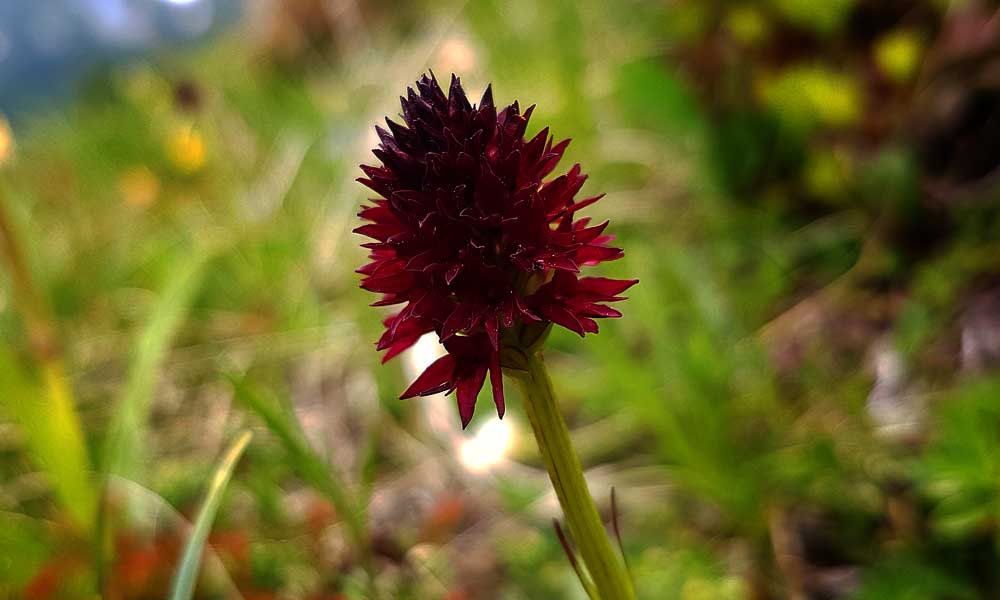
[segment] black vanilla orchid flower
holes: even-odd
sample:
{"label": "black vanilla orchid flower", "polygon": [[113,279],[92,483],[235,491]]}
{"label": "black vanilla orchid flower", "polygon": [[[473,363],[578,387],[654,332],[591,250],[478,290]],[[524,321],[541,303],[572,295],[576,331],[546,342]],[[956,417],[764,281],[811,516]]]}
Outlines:
{"label": "black vanilla orchid flower", "polygon": [[384,321],[386,328],[376,348],[386,351],[383,362],[399,354],[428,332],[435,331],[447,352],[415,380],[401,398],[455,391],[463,428],[470,422],[476,400],[488,373],[498,414],[504,416],[504,397],[501,368],[503,347],[523,343],[525,330],[541,331],[552,322],[582,335],[599,331],[595,319],[622,316],[604,303],[625,299],[619,295],[637,281],[578,276],[582,267],[620,258],[623,250],[608,246],[607,222],[594,225],[577,213],[603,196],[575,199],[586,179],[578,164],[559,177],[546,179],[559,162],[570,140],[554,143],[546,128],[528,140],[524,137],[533,106],[521,113],[517,101],[498,112],[488,86],[478,106],[470,104],[458,78],[453,75],[447,97],[433,75],[423,76],[401,101],[403,125],[386,118],[388,130],[375,126],[381,142],[373,152],[382,166],[361,166],[366,176],[357,180],[379,194],[358,215],[368,222],[354,231],[375,240],[362,245],[370,250],[370,262],[357,271],[364,276],[360,287],[383,296],[373,306],[403,305],[402,309]]}

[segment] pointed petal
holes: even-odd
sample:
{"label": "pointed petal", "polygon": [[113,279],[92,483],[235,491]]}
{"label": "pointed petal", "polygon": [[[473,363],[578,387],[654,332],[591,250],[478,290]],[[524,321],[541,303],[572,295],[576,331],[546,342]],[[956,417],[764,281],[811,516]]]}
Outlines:
{"label": "pointed petal", "polygon": [[590,245],[579,248],[575,254],[576,261],[581,264],[596,263],[620,259],[624,254],[622,250],[618,248],[595,246]]}
{"label": "pointed petal", "polygon": [[492,347],[495,352],[499,349],[499,314],[493,313],[485,318],[483,321],[483,325],[489,338]]}
{"label": "pointed petal", "polygon": [[486,377],[487,369],[486,365],[477,365],[474,371],[470,376],[459,381],[457,387],[457,402],[463,429],[467,427],[473,415],[478,394],[482,387]]}
{"label": "pointed petal", "polygon": [[468,320],[468,309],[465,305],[459,304],[453,310],[444,322],[440,331],[440,339],[443,342],[451,338],[456,334],[467,326]]}
{"label": "pointed petal", "polygon": [[490,360],[489,373],[493,396],[499,418],[503,418],[505,411],[505,402],[499,351],[495,350],[491,353]]}
{"label": "pointed petal", "polygon": [[492,84],[488,84],[481,98],[479,105],[479,110],[488,109],[492,109],[494,106],[492,91]]}
{"label": "pointed petal", "polygon": [[599,277],[585,277],[578,280],[577,285],[578,289],[589,293],[601,296],[617,296],[640,281],[636,279],[628,280],[622,280]]}
{"label": "pointed petal", "polygon": [[613,308],[600,304],[583,302],[579,304],[573,303],[573,310],[578,314],[586,317],[599,318],[618,318],[622,316],[621,312]]}
{"label": "pointed petal", "polygon": [[400,339],[394,342],[389,346],[388,350],[381,360],[382,365],[411,347],[420,339],[421,335],[412,335]]}
{"label": "pointed petal", "polygon": [[502,304],[501,311],[502,322],[504,327],[512,327],[514,323],[515,303],[514,299],[508,299]]}
{"label": "pointed petal", "polygon": [[400,231],[399,225],[383,224],[378,224],[372,223],[355,228],[352,232],[362,235],[384,242]]}
{"label": "pointed petal", "polygon": [[569,258],[564,256],[559,256],[543,259],[542,262],[547,266],[556,269],[577,273],[580,271],[579,267],[576,262]]}
{"label": "pointed petal", "polygon": [[573,312],[562,306],[556,305],[548,305],[540,309],[543,315],[555,323],[564,327],[576,333],[582,337],[586,334],[586,329],[580,319],[579,320]]}
{"label": "pointed petal", "polygon": [[399,399],[406,399],[418,396],[426,396],[452,389],[454,385],[451,379],[455,368],[455,357],[449,354],[440,358],[430,365],[401,395]]}

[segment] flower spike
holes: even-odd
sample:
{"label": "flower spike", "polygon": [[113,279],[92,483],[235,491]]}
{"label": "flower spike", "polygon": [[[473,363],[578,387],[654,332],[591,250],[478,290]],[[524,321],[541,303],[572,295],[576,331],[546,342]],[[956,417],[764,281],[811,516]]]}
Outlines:
{"label": "flower spike", "polygon": [[546,129],[527,139],[525,134],[534,106],[522,112],[517,102],[498,111],[489,85],[477,105],[471,104],[458,77],[452,75],[446,95],[432,72],[424,76],[400,99],[402,123],[386,118],[386,128],[375,126],[380,142],[373,152],[380,166],[361,165],[364,176],[357,180],[379,195],[358,213],[366,223],[353,231],[368,238],[369,262],[359,269],[362,288],[382,295],[375,305],[404,305],[385,322],[386,329],[377,345],[387,360],[413,345],[424,334],[435,331],[449,354],[435,362],[402,394],[403,398],[455,391],[463,428],[470,422],[479,392],[488,376],[499,416],[504,414],[502,371],[504,346],[519,344],[526,327],[535,332],[551,322],[583,335],[599,331],[596,319],[621,316],[606,303],[622,300],[621,293],[637,281],[578,276],[582,268],[622,257],[622,250],[606,245],[614,238],[604,234],[607,222],[596,225],[576,213],[602,197],[575,199],[586,179],[578,164],[559,177],[549,178],[570,141],[555,142]]}

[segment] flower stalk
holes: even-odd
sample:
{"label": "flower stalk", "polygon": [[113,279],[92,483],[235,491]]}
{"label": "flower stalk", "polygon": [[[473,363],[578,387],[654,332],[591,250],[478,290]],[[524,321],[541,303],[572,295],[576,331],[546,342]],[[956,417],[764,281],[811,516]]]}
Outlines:
{"label": "flower stalk", "polygon": [[571,443],[568,429],[557,404],[551,381],[541,355],[531,351],[526,357],[526,370],[511,370],[521,388],[524,405],[541,454],[565,517],[571,535],[574,540],[591,579],[582,578],[582,582],[589,596],[596,600],[627,600],[635,598],[632,583],[623,563],[614,551],[587,485],[579,459]]}
{"label": "flower stalk", "polygon": [[609,542],[553,394],[539,351],[547,333],[555,324],[582,336],[599,332],[598,319],[622,317],[621,312],[607,305],[627,299],[621,294],[639,281],[579,275],[583,268],[622,258],[624,250],[609,245],[615,238],[606,232],[608,221],[595,225],[580,212],[604,196],[576,197],[587,179],[578,163],[561,175],[550,178],[570,140],[556,141],[546,127],[530,138],[525,135],[533,106],[522,111],[517,101],[499,110],[488,85],[478,105],[471,104],[457,76],[452,76],[447,95],[431,72],[400,98],[403,124],[386,118],[387,129],[376,127],[380,143],[372,152],[381,164],[360,166],[365,176],[357,180],[377,194],[358,214],[366,223],[353,231],[372,240],[361,245],[369,250],[369,262],[358,269],[363,289],[382,295],[372,306],[402,306],[384,320],[385,331],[375,346],[390,360],[433,331],[446,350],[403,393],[400,399],[454,392],[463,429],[471,422],[480,390],[488,378],[498,416],[503,418],[505,402],[502,372],[516,378],[522,386],[527,410],[544,461],[589,576],[580,579],[593,600],[631,600],[635,596],[628,574]]}

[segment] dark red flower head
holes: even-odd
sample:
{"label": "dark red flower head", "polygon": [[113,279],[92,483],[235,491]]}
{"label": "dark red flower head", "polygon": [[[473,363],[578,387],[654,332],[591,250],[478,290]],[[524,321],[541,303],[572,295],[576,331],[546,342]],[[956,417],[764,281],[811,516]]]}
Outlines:
{"label": "dark red flower head", "polygon": [[623,250],[607,246],[612,238],[604,234],[607,222],[595,225],[577,213],[603,196],[574,199],[586,179],[577,164],[563,175],[544,181],[560,160],[569,140],[554,144],[546,128],[528,140],[524,135],[533,106],[521,113],[517,102],[497,112],[488,86],[478,106],[472,105],[454,74],[447,97],[432,74],[423,76],[401,101],[404,126],[386,118],[388,130],[375,126],[381,142],[373,152],[383,165],[361,167],[366,176],[357,180],[380,195],[358,214],[368,222],[354,231],[375,240],[362,245],[370,250],[370,262],[357,271],[364,275],[361,288],[384,295],[375,306],[403,304],[402,310],[385,320],[386,329],[377,345],[387,360],[414,344],[421,335],[435,330],[448,353],[429,367],[401,396],[406,398],[456,390],[463,427],[470,421],[478,393],[489,373],[498,414],[504,413],[500,350],[523,343],[522,331],[555,323],[582,335],[599,331],[595,319],[621,315],[603,303],[624,299],[619,295],[637,281],[578,276],[582,267],[620,258]]}

